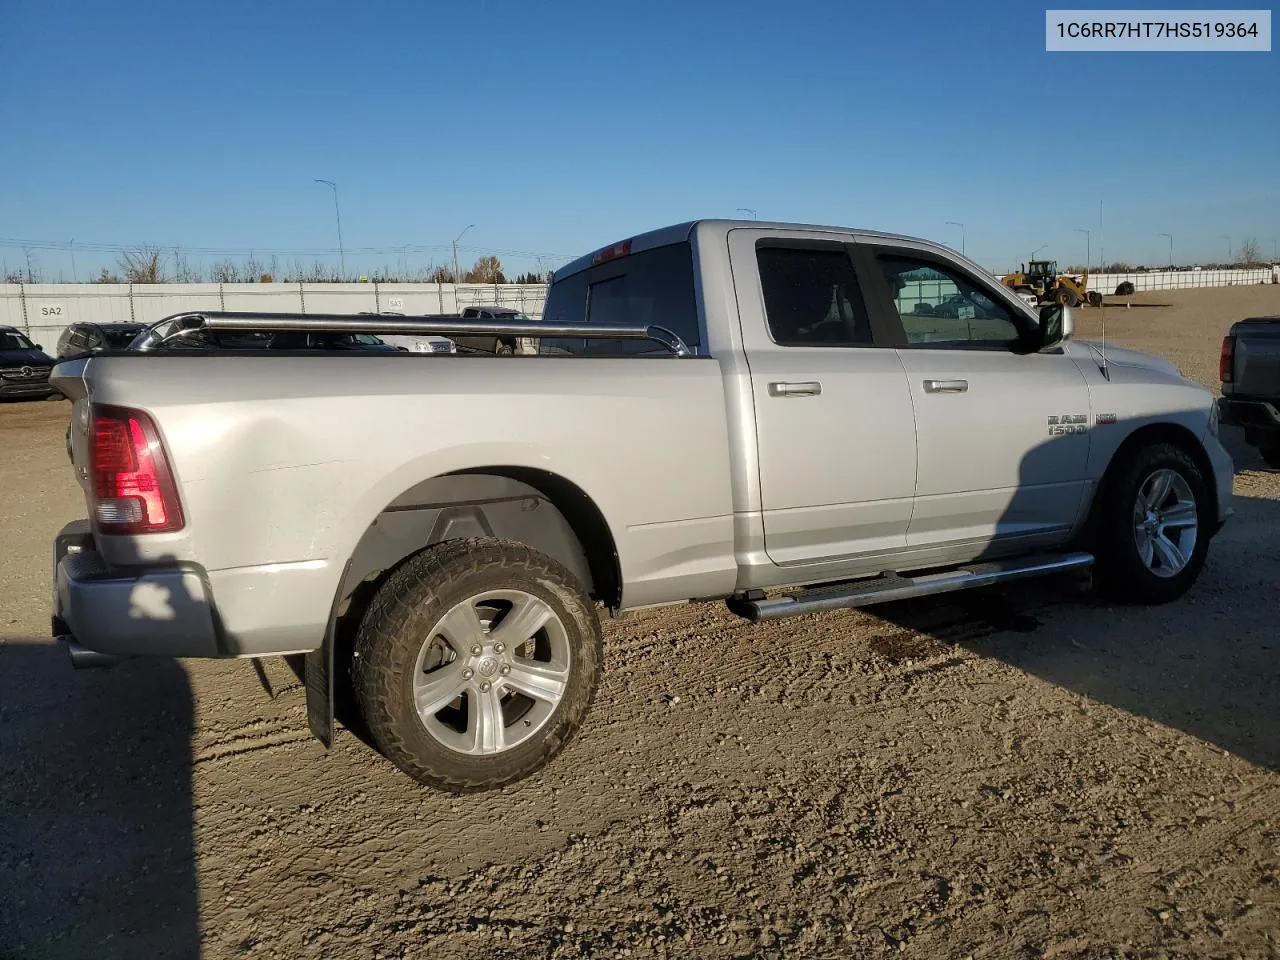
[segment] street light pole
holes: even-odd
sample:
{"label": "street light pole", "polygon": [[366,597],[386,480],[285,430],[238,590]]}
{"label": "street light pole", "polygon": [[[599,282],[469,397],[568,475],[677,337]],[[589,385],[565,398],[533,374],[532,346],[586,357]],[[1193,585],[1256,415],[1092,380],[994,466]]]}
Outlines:
{"label": "street light pole", "polygon": [[963,256],[965,253],[965,228],[963,223],[952,221],[946,221],[946,225],[954,225],[959,227],[962,235],[962,241],[961,252]]}
{"label": "street light pole", "polygon": [[1169,233],[1160,233],[1159,235],[1169,238],[1169,265],[1171,269],[1173,265],[1173,236]]}
{"label": "street light pole", "polygon": [[758,218],[756,215],[756,210],[752,208],[739,207],[736,211],[742,212],[746,212],[751,214],[753,220],[757,220]]}
{"label": "street light pole", "polygon": [[345,280],[345,257],[342,238],[337,184],[332,181],[323,179],[315,179],[315,182],[324,184],[329,186],[333,192],[340,256],[340,265],[341,273],[340,280]]}
{"label": "street light pole", "polygon": [[1030,260],[1034,260],[1037,253],[1044,248],[1048,244],[1044,244],[1032,251]]}
{"label": "street light pole", "polygon": [[71,238],[70,243],[70,249],[71,263],[73,271],[73,282],[79,283],[78,282],[74,252],[74,238]]}
{"label": "street light pole", "polygon": [[453,276],[455,287],[460,281],[457,254],[457,243],[468,230],[475,226],[472,224],[464,228],[462,232],[457,236],[452,243],[453,271]]}
{"label": "street light pole", "polygon": [[1091,267],[1091,234],[1088,228],[1073,228],[1075,232],[1084,232],[1086,235],[1086,271]]}

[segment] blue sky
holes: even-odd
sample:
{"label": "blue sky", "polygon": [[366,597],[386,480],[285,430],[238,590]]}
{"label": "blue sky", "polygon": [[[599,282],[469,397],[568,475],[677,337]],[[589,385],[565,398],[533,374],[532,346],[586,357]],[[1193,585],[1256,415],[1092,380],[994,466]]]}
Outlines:
{"label": "blue sky", "polygon": [[[0,75],[7,116],[0,142],[0,239],[76,241],[78,274],[115,259],[88,244],[150,242],[192,250],[329,251],[337,247],[331,194],[314,177],[338,182],[349,270],[398,264],[405,244],[411,266],[448,262],[448,243],[468,224],[459,260],[493,250],[571,256],[658,225],[754,207],[760,218],[843,224],[904,232],[960,244],[954,221],[964,222],[968,254],[991,268],[1007,268],[1039,246],[1065,263],[1084,260],[1086,228],[1092,231],[1092,259],[1163,262],[1172,232],[1178,261],[1225,259],[1228,245],[1255,236],[1268,254],[1280,232],[1280,54],[1046,53],[1043,7],[1024,3],[676,2],[364,2],[102,3],[5,0]],[[66,252],[33,250],[47,280],[71,274]],[[504,253],[508,273],[535,267],[535,259]],[[21,247],[0,246],[10,268],[25,261]],[[196,253],[207,267],[217,253]]]}

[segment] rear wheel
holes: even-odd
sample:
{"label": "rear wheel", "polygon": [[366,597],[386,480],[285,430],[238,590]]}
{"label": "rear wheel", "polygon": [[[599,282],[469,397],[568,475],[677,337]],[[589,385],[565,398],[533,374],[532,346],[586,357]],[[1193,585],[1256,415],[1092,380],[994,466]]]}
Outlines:
{"label": "rear wheel", "polygon": [[1104,491],[1096,548],[1095,583],[1100,593],[1114,600],[1150,604],[1166,603],[1183,595],[1197,579],[1207,553],[1212,506],[1206,482],[1194,460],[1178,446],[1160,442],[1134,451]]}
{"label": "rear wheel", "polygon": [[602,661],[600,621],[582,585],[561,564],[521,543],[488,538],[448,541],[425,550],[409,560],[380,587],[356,636],[351,673],[356,701],[375,745],[407,775],[426,785],[458,793],[490,789],[522,779],[547,764],[574,737],[593,701]]}
{"label": "rear wheel", "polygon": [[1093,307],[1101,307],[1103,303],[1103,297],[1101,293],[1097,291],[1089,291],[1087,294],[1087,302]]}

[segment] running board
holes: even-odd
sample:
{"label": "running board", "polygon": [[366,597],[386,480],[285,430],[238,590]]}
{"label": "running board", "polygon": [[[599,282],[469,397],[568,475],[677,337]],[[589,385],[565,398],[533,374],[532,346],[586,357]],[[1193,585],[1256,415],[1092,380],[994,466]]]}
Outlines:
{"label": "running board", "polygon": [[915,576],[887,574],[871,579],[844,582],[821,587],[804,589],[792,594],[769,599],[732,598],[725,603],[732,612],[754,622],[802,614],[857,607],[975,588],[1025,578],[1084,568],[1093,564],[1094,556],[1088,552],[1031,556],[969,565],[961,568]]}

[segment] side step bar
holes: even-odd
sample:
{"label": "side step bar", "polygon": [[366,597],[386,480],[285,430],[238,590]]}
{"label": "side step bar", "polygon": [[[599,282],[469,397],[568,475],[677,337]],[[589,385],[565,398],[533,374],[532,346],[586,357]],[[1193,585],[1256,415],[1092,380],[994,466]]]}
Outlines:
{"label": "side step bar", "polygon": [[731,612],[755,622],[802,614],[857,607],[974,588],[1026,578],[1084,568],[1093,565],[1094,557],[1089,552],[1032,556],[970,565],[961,568],[914,576],[887,574],[876,578],[843,582],[820,587],[803,589],[795,593],[770,599],[732,598],[725,602]]}

